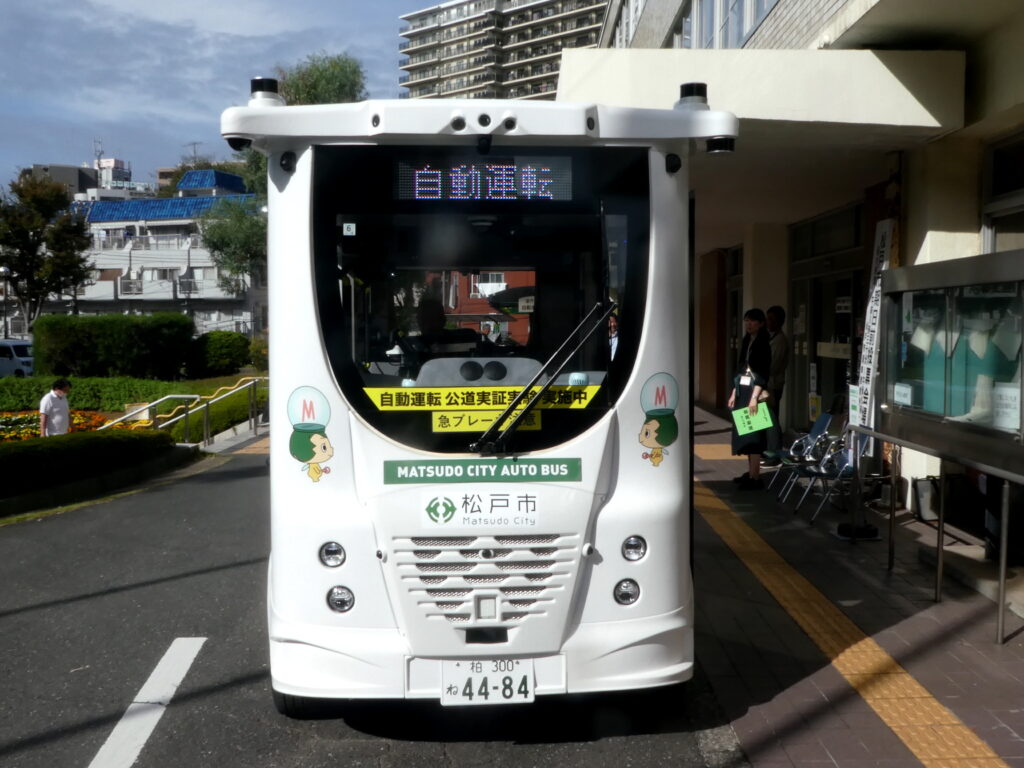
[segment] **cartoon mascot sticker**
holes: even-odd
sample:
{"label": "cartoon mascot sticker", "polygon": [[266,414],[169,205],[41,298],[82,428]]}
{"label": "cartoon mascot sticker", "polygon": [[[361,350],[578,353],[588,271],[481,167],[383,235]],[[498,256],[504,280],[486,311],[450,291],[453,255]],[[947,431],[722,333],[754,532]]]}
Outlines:
{"label": "cartoon mascot sticker", "polygon": [[673,443],[678,437],[679,429],[675,413],[678,402],[678,386],[676,380],[667,373],[661,372],[650,377],[643,386],[641,393],[641,407],[645,415],[645,420],[640,430],[639,443],[650,450],[642,453],[642,458],[650,461],[654,467],[658,467],[668,453],[665,447]]}
{"label": "cartoon mascot sticker", "polygon": [[303,386],[296,389],[290,396],[288,402],[288,416],[293,428],[289,444],[289,451],[294,458],[303,463],[302,468],[313,482],[319,482],[322,476],[330,473],[330,467],[321,466],[333,457],[334,449],[326,433],[326,427],[330,419],[330,408],[326,398],[319,390],[308,386]]}

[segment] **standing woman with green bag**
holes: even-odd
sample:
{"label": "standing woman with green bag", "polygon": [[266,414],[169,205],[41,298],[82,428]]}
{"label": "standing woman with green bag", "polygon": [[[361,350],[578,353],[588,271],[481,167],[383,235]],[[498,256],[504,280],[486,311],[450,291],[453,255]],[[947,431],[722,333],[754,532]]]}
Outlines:
{"label": "standing woman with green bag", "polygon": [[[731,411],[737,408],[748,408],[750,415],[755,415],[760,407],[768,407],[764,402],[768,395],[766,388],[770,373],[771,363],[770,339],[766,327],[766,316],[761,309],[751,308],[744,315],[745,335],[741,346],[733,388],[728,400],[728,406]],[[734,480],[741,490],[756,490],[764,487],[760,474],[760,458],[767,445],[767,430],[763,429],[739,436],[735,422],[732,427],[732,451],[734,455],[748,455],[748,471]]]}

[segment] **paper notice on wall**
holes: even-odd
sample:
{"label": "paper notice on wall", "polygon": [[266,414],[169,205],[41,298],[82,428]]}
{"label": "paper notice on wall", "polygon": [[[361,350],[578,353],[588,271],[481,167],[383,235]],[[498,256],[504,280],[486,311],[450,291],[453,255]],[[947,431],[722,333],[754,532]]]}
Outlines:
{"label": "paper notice on wall", "polygon": [[811,422],[816,421],[821,414],[821,396],[816,394],[810,394],[808,397],[808,418]]}
{"label": "paper notice on wall", "polygon": [[1003,431],[1018,432],[1020,428],[1021,413],[1020,402],[1020,383],[995,383],[993,393],[993,417],[992,426]]}

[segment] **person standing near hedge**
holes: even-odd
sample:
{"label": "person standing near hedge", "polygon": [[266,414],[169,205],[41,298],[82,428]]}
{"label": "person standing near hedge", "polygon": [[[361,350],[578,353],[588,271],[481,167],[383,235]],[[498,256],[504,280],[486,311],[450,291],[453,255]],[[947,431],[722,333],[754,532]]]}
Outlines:
{"label": "person standing near hedge", "polygon": [[65,434],[69,431],[70,423],[70,411],[67,399],[67,394],[71,387],[71,383],[66,378],[60,378],[52,383],[51,391],[44,395],[40,402],[39,410],[40,414],[40,436],[47,437]]}

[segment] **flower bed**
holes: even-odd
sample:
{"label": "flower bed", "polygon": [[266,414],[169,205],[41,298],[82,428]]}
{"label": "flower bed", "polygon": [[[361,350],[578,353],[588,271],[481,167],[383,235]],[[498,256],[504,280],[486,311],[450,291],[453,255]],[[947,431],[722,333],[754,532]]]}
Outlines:
{"label": "flower bed", "polygon": [[[11,441],[24,440],[39,437],[39,415],[37,411],[19,411],[15,412],[0,412],[0,441]],[[72,410],[71,415],[71,422],[70,432],[79,432],[94,431],[104,424],[109,420],[102,412],[90,411]]]}

